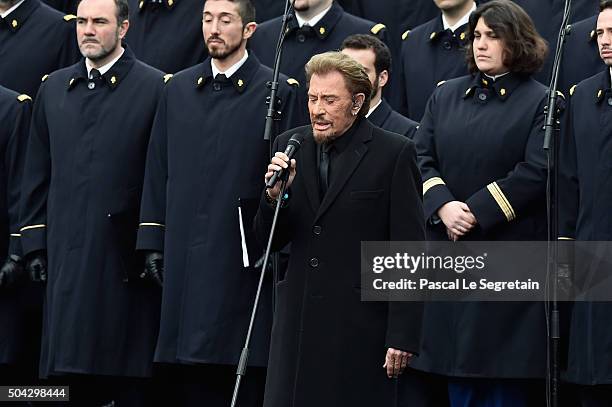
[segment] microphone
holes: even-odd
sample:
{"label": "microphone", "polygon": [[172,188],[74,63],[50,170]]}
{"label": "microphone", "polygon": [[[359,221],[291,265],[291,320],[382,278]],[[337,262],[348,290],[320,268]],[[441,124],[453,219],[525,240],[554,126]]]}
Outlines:
{"label": "microphone", "polygon": [[[294,155],[299,149],[304,138],[303,134],[295,133],[291,137],[284,152],[288,157],[290,161]],[[284,175],[284,171],[288,171],[289,167],[286,169],[283,168],[279,171],[275,171],[271,178],[270,178],[266,184],[266,188],[273,188],[276,183],[278,179]]]}

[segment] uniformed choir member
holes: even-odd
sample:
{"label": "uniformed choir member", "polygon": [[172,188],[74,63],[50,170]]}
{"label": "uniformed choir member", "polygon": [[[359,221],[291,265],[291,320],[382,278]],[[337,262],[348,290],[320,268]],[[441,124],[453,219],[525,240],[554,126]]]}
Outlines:
{"label": "uniformed choir member", "polygon": [[[534,75],[534,78],[547,86],[550,84],[550,79],[552,67],[554,60],[556,44],[562,21],[565,3],[565,0],[550,0],[546,1],[538,0],[513,0],[519,5],[529,14],[541,36],[547,41],[551,51],[542,69]],[[589,17],[598,12],[598,0],[573,0],[571,6],[570,22],[580,21]],[[572,63],[576,64],[577,60]]]}
{"label": "uniformed choir member", "polygon": [[35,98],[43,76],[53,71],[76,62],[78,58],[78,50],[74,30],[74,15],[63,15],[37,0],[6,0],[0,2],[0,68],[0,84],[19,93],[23,93]]}
{"label": "uniformed choir member", "polygon": [[598,15],[595,15],[584,20],[571,24],[571,34],[567,37],[561,66],[558,87],[565,95],[569,94],[573,86],[603,70],[605,66],[600,57],[598,52],[596,30],[597,19]]}
{"label": "uniformed choir member", "polygon": [[[164,85],[163,73],[138,61],[128,47],[122,46],[121,41],[129,27],[127,2],[123,0],[83,0],[78,7],[76,32],[83,59],[76,64],[53,73],[42,85],[34,108],[23,179],[21,221],[22,244],[27,264],[26,269],[38,280],[46,280],[42,351],[39,374],[44,377],[70,375],[57,379],[59,383],[73,383],[70,401],[107,402],[111,398],[121,404],[124,390],[130,393],[143,384],[142,379],[101,379],[112,375],[144,379],[152,374],[153,354],[159,325],[160,289],[140,276],[139,260],[134,255],[146,151],[156,106]],[[126,405],[139,405],[134,398]]]}
{"label": "uniformed choir member", "polygon": [[206,57],[206,49],[201,37],[201,20],[202,0],[129,0],[130,10],[130,28],[126,41],[138,59],[167,73],[172,74],[202,62]]}
{"label": "uniformed choir member", "polygon": [[[361,241],[420,241],[424,239],[424,224],[420,182],[413,142],[409,138],[374,127],[365,117],[372,91],[370,80],[360,64],[341,52],[328,52],[313,57],[305,67],[309,84],[308,97],[311,124],[287,132],[277,138],[273,148],[276,152],[265,175],[267,181],[275,170],[289,167],[288,158],[283,152],[292,133],[301,133],[304,137],[301,148],[291,162],[287,196],[283,196],[273,247],[280,248],[290,242],[292,246],[288,270],[277,286],[277,301],[272,334],[264,407],[396,406],[396,378],[405,367],[419,343],[422,307],[415,303],[360,302],[360,259]],[[266,242],[271,227],[275,203],[281,193],[278,182],[273,188],[263,191],[256,220],[256,231],[261,242]]]}
{"label": "uniformed choir member", "polygon": [[440,8],[440,13],[437,17],[411,30],[406,31],[402,36],[403,42],[401,52],[401,75],[403,90],[403,99],[400,111],[413,120],[420,121],[423,115],[427,101],[439,82],[467,74],[464,48],[467,41],[466,29],[470,13],[476,9],[476,3],[472,0],[434,0],[435,4]]}
{"label": "uniformed choir member", "polygon": [[[348,35],[360,33],[370,33],[385,39],[385,25],[371,22],[354,16],[345,12],[337,2],[332,0],[296,0],[294,4],[296,17],[290,20],[284,43],[280,71],[285,74],[297,80],[301,85],[298,92],[300,102],[305,106],[306,100],[304,65],[312,56],[326,51],[339,49],[342,42]],[[261,24],[258,28],[250,44],[252,50],[264,65],[274,67],[275,48],[282,24],[282,18],[279,17]],[[299,123],[304,124],[308,122],[308,115],[305,107]]]}
{"label": "uniformed choir member", "polygon": [[3,265],[0,271],[0,346],[0,382],[7,384],[12,381],[15,385],[20,380],[24,384],[35,378],[38,352],[36,345],[40,345],[38,327],[31,327],[32,319],[40,324],[40,318],[32,318],[29,312],[30,308],[22,296],[26,295],[23,286],[28,281],[21,257],[21,250],[19,230],[19,203],[22,169],[31,111],[31,98],[27,95],[20,95],[0,85],[0,123],[4,123],[0,130],[0,155],[3,159],[0,166],[0,249]]}
{"label": "uniformed choir member", "polygon": [[[546,52],[545,42],[537,33],[529,16],[517,5],[507,0],[493,0],[479,7],[471,16],[467,32],[470,75],[454,79],[439,86],[431,97],[415,137],[423,181],[425,215],[429,240],[545,240],[547,235],[545,202],[546,162],[543,147],[543,126],[547,89],[530,77],[543,63]],[[425,309],[421,353],[412,365],[417,370],[447,376],[451,406],[523,406],[544,404],[547,345],[545,312],[543,303],[509,303],[427,303]]]}
{"label": "uniformed choir member", "polygon": [[[203,34],[210,57],[203,62],[176,75],[169,81],[159,105],[148,155],[137,248],[148,252],[148,256],[164,257],[165,268],[161,325],[155,358],[157,362],[172,364],[176,375],[182,375],[186,388],[176,394],[185,394],[184,405],[229,406],[231,399],[237,365],[246,335],[260,271],[252,266],[262,254],[261,248],[253,246],[251,227],[261,187],[261,174],[269,158],[270,144],[263,139],[268,81],[272,79],[272,71],[261,64],[254,54],[246,51],[246,43],[256,29],[255,10],[249,0],[209,0],[204,3]],[[242,383],[239,401],[240,406],[261,406],[267,361],[271,319],[271,286],[266,282],[252,338],[247,375]],[[295,94],[286,77],[281,75],[279,94],[281,100],[280,131],[291,127]],[[246,253],[241,247],[241,228],[245,233]]]}
{"label": "uniformed choir member", "polygon": [[[601,10],[596,25],[596,39],[605,68],[599,73],[579,83],[570,98],[567,132],[562,133],[561,151],[559,160],[560,166],[559,202],[560,208],[559,234],[561,240],[598,241],[612,241],[612,225],[609,206],[612,195],[612,177],[610,173],[612,130],[611,122],[612,110],[611,70],[612,64],[612,1],[606,0],[601,2]],[[609,303],[574,302],[571,317],[567,369],[563,377],[574,385],[574,392],[578,399],[577,405],[584,407],[601,407],[610,405],[612,398],[612,365],[609,351],[612,346],[612,311]],[[575,268],[577,274],[581,269]]]}
{"label": "uniformed choir member", "polygon": [[389,79],[392,61],[391,53],[388,47],[380,40],[373,36],[366,34],[356,34],[346,38],[341,47],[341,51],[354,59],[363,66],[372,84],[372,94],[369,106],[369,110],[366,116],[371,123],[386,130],[407,136],[407,137],[412,138],[417,128],[418,124],[393,110],[389,104],[382,97],[382,92]]}

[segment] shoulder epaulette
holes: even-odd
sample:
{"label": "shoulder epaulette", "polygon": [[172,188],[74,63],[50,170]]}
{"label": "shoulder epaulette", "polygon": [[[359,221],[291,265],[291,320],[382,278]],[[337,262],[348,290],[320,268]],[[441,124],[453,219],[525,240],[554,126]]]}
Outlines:
{"label": "shoulder epaulette", "polygon": [[411,31],[412,30],[406,30],[402,35],[402,40],[406,40]]}
{"label": "shoulder epaulette", "polygon": [[167,83],[173,76],[173,74],[168,74],[164,75],[163,80],[164,78],[164,83]]}
{"label": "shoulder epaulette", "polygon": [[371,33],[375,35],[376,35],[382,30],[386,28],[385,24],[379,23],[375,25],[371,28]]}
{"label": "shoulder epaulette", "polygon": [[288,78],[287,81],[288,84],[292,86],[300,86],[299,82],[296,79],[292,78]]}
{"label": "shoulder epaulette", "polygon": [[41,82],[43,82],[47,80],[49,76],[49,74],[45,74],[41,79]]}
{"label": "shoulder epaulette", "polygon": [[578,85],[573,85],[570,89],[569,93],[571,97],[572,96],[573,96],[574,93],[577,86]]}
{"label": "shoulder epaulette", "polygon": [[26,94],[22,94],[18,96],[17,99],[19,102],[32,101],[32,98]]}
{"label": "shoulder epaulette", "polygon": [[68,14],[63,17],[64,21],[68,22],[77,18],[76,15],[72,14]]}
{"label": "shoulder epaulette", "polygon": [[440,87],[441,86],[445,83],[447,82],[445,80],[441,80],[443,81],[438,82],[436,86],[436,87]]}

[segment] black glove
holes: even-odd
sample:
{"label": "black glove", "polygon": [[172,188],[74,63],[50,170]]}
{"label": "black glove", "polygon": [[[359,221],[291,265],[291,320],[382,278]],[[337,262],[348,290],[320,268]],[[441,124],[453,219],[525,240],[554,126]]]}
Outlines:
{"label": "black glove", "polygon": [[22,258],[14,254],[12,254],[7,258],[5,263],[0,269],[0,288],[6,288],[20,281],[25,279],[26,275],[24,264]]}
{"label": "black glove", "polygon": [[144,271],[140,275],[141,279],[150,281],[161,287],[163,286],[163,274],[164,270],[163,259],[163,253],[154,251],[150,251],[145,253],[145,262]]}
{"label": "black glove", "polygon": [[36,282],[40,282],[45,283],[47,280],[47,256],[45,251],[41,250],[32,253],[26,256],[26,270],[30,277],[31,281]]}

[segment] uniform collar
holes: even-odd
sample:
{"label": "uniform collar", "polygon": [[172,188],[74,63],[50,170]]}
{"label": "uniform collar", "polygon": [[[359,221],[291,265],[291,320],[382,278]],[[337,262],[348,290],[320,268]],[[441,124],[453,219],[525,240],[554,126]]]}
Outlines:
{"label": "uniform collar", "polygon": [[139,13],[144,11],[143,10],[149,7],[162,6],[169,10],[171,10],[175,8],[176,4],[179,0],[140,0],[138,4],[139,9]]}
{"label": "uniform collar", "polygon": [[[128,74],[135,62],[135,58],[130,48],[124,43],[122,45],[124,49],[123,55],[114,63],[102,77],[103,79],[111,90],[115,90]],[[81,82],[86,83],[89,79],[84,57],[75,67],[68,80],[67,86],[69,90],[73,89]]]}
{"label": "uniform collar", "polygon": [[524,80],[523,76],[511,72],[499,78],[495,81],[480,72],[474,76],[469,86],[466,90],[463,96],[464,99],[477,95],[479,96],[483,93],[487,95],[493,92],[497,98],[503,101],[507,100],[514,91]]}
{"label": "uniform collar", "polygon": [[331,5],[321,12],[313,17],[309,20],[305,20],[300,17],[298,12],[295,12],[295,16],[298,24],[301,28],[304,24],[308,24],[311,26],[316,26],[316,25],[325,15],[331,8],[333,4],[333,1]]}
{"label": "uniform collar", "polygon": [[[342,7],[334,1],[331,7],[319,21],[313,26],[308,28],[308,30],[312,30],[320,40],[326,39],[337,24],[345,12]],[[296,18],[294,18],[289,21],[286,33],[300,29],[299,24]],[[301,29],[306,29],[305,27]]]}
{"label": "uniform collar", "polygon": [[602,72],[601,76],[601,80],[599,85],[594,96],[595,96],[595,101],[598,105],[602,100],[612,98],[611,79],[612,73],[609,67],[606,71]]}
{"label": "uniform collar", "polygon": [[[247,59],[229,79],[238,93],[242,93],[247,88],[260,66],[260,63],[253,53],[249,53]],[[200,76],[196,77],[194,81],[194,86],[199,89],[203,88],[208,84],[213,82],[214,78],[211,63],[211,57],[209,56],[201,65],[201,72]]]}
{"label": "uniform collar", "polygon": [[387,102],[382,98],[380,103],[367,117],[369,121],[380,128],[384,122],[387,118],[391,112],[391,108]]}
{"label": "uniform collar", "polygon": [[248,50],[245,50],[245,53],[241,59],[229,68],[224,72],[222,72],[218,69],[213,60],[212,58],[211,61],[211,68],[213,76],[214,77],[216,77],[218,73],[219,74],[225,74],[227,78],[231,78],[239,69],[246,61],[248,58]]}
{"label": "uniform collar", "polygon": [[25,0],[20,6],[15,9],[2,20],[8,27],[11,32],[16,32],[23,26],[25,22],[28,18],[34,11],[40,7],[40,0]]}
{"label": "uniform collar", "polygon": [[468,39],[468,23],[466,23],[456,29],[453,34],[449,29],[448,31],[444,28],[444,24],[442,18],[442,13],[434,21],[433,29],[432,30],[427,37],[427,41],[431,43],[435,43],[441,38],[445,36],[445,32],[454,37],[458,40],[461,46],[465,45]]}
{"label": "uniform collar", "polygon": [[[121,57],[125,51],[125,49],[123,49],[120,55],[115,58],[106,64],[96,69],[100,72],[101,75],[103,75],[110,70],[113,66]],[[94,68],[89,64],[87,59],[85,59],[86,68],[88,76],[89,78],[92,69]]]}

